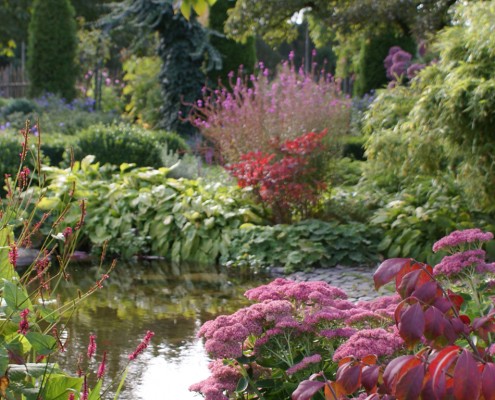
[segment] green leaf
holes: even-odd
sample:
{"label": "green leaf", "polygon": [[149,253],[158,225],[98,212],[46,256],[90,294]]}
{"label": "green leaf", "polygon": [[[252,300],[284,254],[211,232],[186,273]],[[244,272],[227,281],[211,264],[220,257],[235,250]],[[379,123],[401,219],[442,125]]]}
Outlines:
{"label": "green leaf", "polygon": [[57,343],[55,338],[51,336],[42,334],[37,332],[28,332],[25,336],[32,346],[37,353],[41,355],[49,355],[53,353],[57,348]]}
{"label": "green leaf", "polygon": [[243,393],[247,388],[249,384],[249,382],[247,378],[243,376],[243,377],[240,378],[237,384],[237,386],[235,390],[236,392]]}
{"label": "green leaf", "polygon": [[47,378],[41,392],[43,398],[49,400],[63,400],[67,399],[68,395],[71,391],[70,388],[78,392],[80,391],[83,383],[83,378],[75,378],[60,374],[50,374]]}
{"label": "green leaf", "polygon": [[32,309],[32,304],[25,289],[20,287],[13,283],[5,280],[4,286],[4,290],[3,295],[8,307],[15,311],[19,310],[23,310],[27,308]]}
{"label": "green leaf", "polygon": [[0,230],[0,279],[5,279],[9,281],[13,278],[18,276],[9,260],[9,243],[14,242],[14,237],[12,231],[10,227],[6,227]]}
{"label": "green leaf", "polygon": [[93,389],[90,393],[88,397],[88,400],[100,400],[100,394],[103,381],[103,379],[99,379],[97,383]]}

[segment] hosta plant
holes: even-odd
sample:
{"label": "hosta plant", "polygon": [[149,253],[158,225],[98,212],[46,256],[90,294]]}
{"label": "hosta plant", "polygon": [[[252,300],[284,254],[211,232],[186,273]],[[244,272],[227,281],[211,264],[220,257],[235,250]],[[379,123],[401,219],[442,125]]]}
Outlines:
{"label": "hosta plant", "polygon": [[390,259],[380,265],[374,275],[375,286],[379,288],[394,281],[397,293],[367,301],[349,302],[342,291],[323,282],[295,282],[282,279],[246,292],[246,297],[257,302],[228,316],[221,316],[204,324],[198,335],[206,340],[206,349],[213,358],[210,378],[191,386],[191,390],[201,392],[206,399],[248,399],[252,398],[304,400],[314,399],[337,400],[357,398],[362,400],[401,399],[491,399],[495,397],[495,372],[493,335],[495,331],[495,312],[492,299],[494,292],[490,278],[495,272],[495,265],[487,262],[481,244],[493,238],[492,234],[475,229],[454,232],[434,244],[433,251],[449,252],[435,268],[411,259]]}

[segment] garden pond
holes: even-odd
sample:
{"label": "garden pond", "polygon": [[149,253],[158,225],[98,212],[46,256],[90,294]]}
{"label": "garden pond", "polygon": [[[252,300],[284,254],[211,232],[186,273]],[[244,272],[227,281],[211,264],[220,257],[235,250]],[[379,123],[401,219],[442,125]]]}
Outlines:
{"label": "garden pond", "polygon": [[[267,281],[268,277],[223,270],[216,267],[188,265],[173,266],[166,263],[153,261],[133,264],[120,263],[105,282],[103,287],[83,302],[67,323],[68,339],[66,345],[67,351],[63,353],[58,361],[66,371],[76,373],[78,356],[86,353],[90,333],[97,336],[97,357],[90,369],[96,372],[103,353],[107,351],[107,368],[106,383],[116,380],[115,384],[103,398],[112,398],[120,380],[119,374],[128,362],[128,355],[132,353],[148,330],[154,331],[155,335],[146,351],[131,363],[124,387],[119,398],[125,400],[144,400],[153,399],[174,400],[201,399],[200,395],[187,391],[190,385],[209,376],[207,366],[209,362],[201,340],[196,338],[196,334],[203,323],[219,315],[231,313],[249,303],[242,295],[248,289]],[[67,298],[73,298],[76,284],[82,291],[94,285],[104,271],[87,264],[72,265],[69,271],[73,284],[66,283],[60,293]]]}

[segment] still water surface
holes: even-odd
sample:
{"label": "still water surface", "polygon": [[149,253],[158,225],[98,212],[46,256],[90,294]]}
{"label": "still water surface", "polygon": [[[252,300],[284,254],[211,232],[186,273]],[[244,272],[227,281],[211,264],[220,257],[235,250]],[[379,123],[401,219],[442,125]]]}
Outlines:
{"label": "still water surface", "polygon": [[[88,367],[95,373],[104,351],[107,351],[107,375],[105,379],[107,384],[113,379],[119,381],[119,372],[127,365],[128,357],[149,329],[155,333],[150,347],[131,364],[124,388],[119,398],[125,400],[178,400],[201,399],[199,395],[189,392],[188,386],[208,376],[208,358],[204,351],[202,341],[196,338],[196,334],[202,324],[218,315],[230,313],[249,303],[242,295],[247,289],[267,281],[261,276],[242,276],[238,273],[234,275],[213,267],[183,265],[179,267],[157,262],[136,264],[119,264],[101,289],[94,294],[78,308],[67,324],[69,334],[66,351],[58,361],[65,370],[73,372],[77,371],[77,359],[80,354],[86,354],[89,334],[97,335],[97,360]],[[70,273],[75,283],[82,289],[90,288],[103,273],[96,267],[81,265],[71,267]],[[75,287],[67,285],[62,292],[66,298],[74,298]],[[117,386],[112,386],[103,398],[112,398]]]}

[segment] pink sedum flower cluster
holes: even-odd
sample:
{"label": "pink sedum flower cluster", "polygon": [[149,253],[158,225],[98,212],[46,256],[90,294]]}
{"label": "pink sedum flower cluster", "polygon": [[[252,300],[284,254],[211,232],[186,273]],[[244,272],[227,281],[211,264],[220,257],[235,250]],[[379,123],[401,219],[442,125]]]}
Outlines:
{"label": "pink sedum flower cluster", "polygon": [[374,329],[360,330],[350,337],[348,341],[338,348],[333,355],[334,362],[349,356],[352,356],[359,359],[372,354],[379,356],[389,356],[404,347],[404,342],[396,329],[386,330],[382,328],[376,328]]}
{"label": "pink sedum flower cluster", "polygon": [[493,239],[494,235],[490,232],[484,232],[477,228],[473,228],[475,229],[460,230],[452,232],[452,233],[436,242],[433,246],[433,251],[436,252],[443,249],[450,248],[454,248],[461,245],[470,244],[478,244],[482,242],[486,242]]}
{"label": "pink sedum flower cluster", "polygon": [[[337,347],[341,353],[347,351],[345,346],[349,343],[365,344],[362,350],[363,355],[373,354],[382,355],[392,354],[403,343],[396,331],[383,329],[393,325],[393,311],[400,300],[399,295],[387,296],[373,301],[361,301],[355,304],[347,300],[347,293],[322,281],[300,282],[279,278],[268,284],[247,291],[245,295],[248,299],[259,302],[239,310],[233,314],[220,316],[214,320],[206,322],[199,330],[198,337],[204,337],[206,351],[216,359],[211,367],[212,375],[207,379],[190,387],[190,390],[201,392],[206,400],[227,399],[235,388],[239,377],[239,368],[233,366],[241,356],[254,356],[248,368],[262,368],[263,361],[272,357],[284,357],[285,374],[291,376],[308,367],[321,368],[324,361],[320,354],[327,354]],[[220,364],[225,368],[229,368],[229,379],[220,376],[218,368]],[[377,347],[373,347],[365,341],[375,337],[379,338]],[[271,369],[268,368],[263,372],[270,377]],[[296,363],[291,361],[303,357],[301,361]],[[307,343],[312,343],[309,349]],[[227,360],[225,366],[222,360]],[[359,332],[366,332],[365,336]]]}

